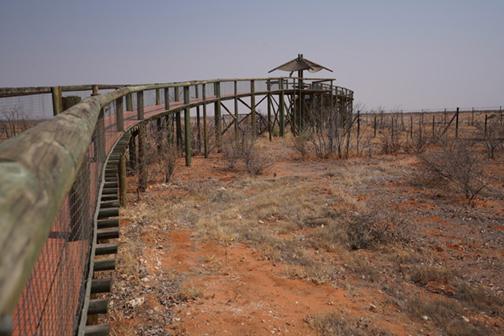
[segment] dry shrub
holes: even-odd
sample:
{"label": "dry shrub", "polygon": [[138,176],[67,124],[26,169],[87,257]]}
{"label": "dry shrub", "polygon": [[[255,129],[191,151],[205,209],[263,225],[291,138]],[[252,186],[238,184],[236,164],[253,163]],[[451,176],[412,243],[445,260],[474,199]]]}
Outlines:
{"label": "dry shrub", "polygon": [[409,240],[411,223],[405,217],[398,214],[374,210],[366,212],[352,215],[349,220],[346,227],[347,243],[351,249],[356,250],[370,247],[376,244],[385,244],[405,242]]}
{"label": "dry shrub", "polygon": [[503,298],[492,291],[481,286],[471,286],[466,282],[460,279],[456,279],[455,284],[455,297],[460,300],[468,304],[474,308],[480,311],[486,311],[497,312],[502,313],[504,305],[504,298]]}
{"label": "dry shrub", "polygon": [[429,319],[441,325],[446,323],[456,316],[463,314],[464,311],[461,305],[455,300],[449,298],[443,297],[433,300],[429,300],[424,297],[414,297],[407,300],[403,301],[404,309],[414,317],[420,320]]}
{"label": "dry shrub", "polygon": [[487,336],[494,334],[489,330],[483,326],[479,325],[474,326],[460,318],[454,318],[446,327],[446,334],[449,336]]}
{"label": "dry shrub", "polygon": [[291,146],[301,157],[303,159],[307,158],[307,157],[309,153],[309,148],[308,146],[306,137],[301,136],[297,136],[292,140],[292,144]]}
{"label": "dry shrub", "polygon": [[413,271],[411,275],[411,280],[416,283],[422,285],[426,285],[430,282],[435,281],[440,281],[447,282],[452,280],[456,276],[453,270],[434,266],[432,265],[421,265],[416,267]]}
{"label": "dry shrub", "polygon": [[203,295],[203,290],[200,286],[192,284],[186,284],[188,285],[181,286],[175,296],[175,300],[179,301],[180,302],[186,302],[190,300],[195,300]]}
{"label": "dry shrub", "polygon": [[317,334],[321,336],[331,336],[335,335],[344,336],[367,336],[369,335],[384,336],[394,335],[390,332],[382,329],[377,326],[371,321],[363,317],[350,317],[338,312],[334,312],[330,313],[313,315],[309,315],[304,319],[312,329],[316,330]]}
{"label": "dry shrub", "polygon": [[488,184],[487,175],[481,165],[482,159],[468,142],[460,140],[444,144],[438,149],[431,150],[428,154],[423,154],[418,156],[422,164],[423,170],[434,179],[450,183],[456,190],[467,198],[470,203]]}
{"label": "dry shrub", "polygon": [[262,175],[264,171],[273,165],[270,157],[261,152],[257,145],[257,140],[251,131],[243,131],[237,138],[229,137],[227,138],[222,147],[222,155],[226,163],[229,168],[235,168],[238,162],[242,161],[244,165],[245,170],[252,175]]}

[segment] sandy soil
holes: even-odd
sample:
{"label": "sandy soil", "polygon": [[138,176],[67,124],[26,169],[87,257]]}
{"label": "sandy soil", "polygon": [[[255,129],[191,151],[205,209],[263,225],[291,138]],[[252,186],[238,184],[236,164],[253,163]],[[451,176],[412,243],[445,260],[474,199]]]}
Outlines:
{"label": "sandy soil", "polygon": [[[409,243],[399,246],[382,246],[354,251],[342,247],[335,249],[307,248],[308,257],[332,268],[331,279],[326,281],[292,276],[288,263],[269,258],[262,245],[244,241],[231,241],[224,243],[203,234],[190,222],[177,221],[173,213],[191,193],[187,186],[206,185],[212,189],[240,189],[240,181],[251,178],[239,169],[228,169],[217,154],[209,158],[194,157],[192,167],[179,167],[172,184],[151,183],[149,190],[138,201],[135,189],[131,188],[129,208],[121,217],[122,234],[109,321],[114,335],[318,335],[309,319],[326,313],[338,314],[346,320],[355,322],[354,328],[362,335],[373,334],[378,330],[388,335],[449,335],[451,322],[460,321],[489,334],[504,334],[504,320],[502,309],[475,307],[455,294],[450,274],[454,272],[473,287],[483,288],[501,299],[504,285],[504,205],[502,199],[503,164],[498,161],[489,162],[489,168],[495,177],[493,193],[483,194],[471,207],[464,198],[439,188],[414,184],[411,173],[419,166],[416,157],[409,155],[384,156],[344,160],[301,161],[286,142],[279,140],[272,143],[261,141],[262,150],[274,158],[275,164],[262,175],[254,178],[274,181],[282,178],[299,177],[328,197],[337,193],[351,197],[357,205],[363,202],[371,209],[388,208],[415,224]],[[412,311],[408,303],[415,300],[435,301],[447,298],[463,307],[443,319],[428,315],[427,310]],[[415,271],[427,264],[448,270],[447,276],[424,282],[414,282]],[[157,199],[166,200],[166,216],[161,213],[154,221],[141,213],[155,204]],[[304,228],[289,234],[306,239],[319,228]],[[272,227],[282,221],[282,216],[260,223]],[[360,178],[345,175],[342,171],[363,171]],[[202,211],[198,203],[182,211],[196,212]],[[334,335],[351,335],[349,331],[334,329]],[[372,180],[367,180],[364,175],[379,172]],[[127,185],[134,186],[134,176]]]}

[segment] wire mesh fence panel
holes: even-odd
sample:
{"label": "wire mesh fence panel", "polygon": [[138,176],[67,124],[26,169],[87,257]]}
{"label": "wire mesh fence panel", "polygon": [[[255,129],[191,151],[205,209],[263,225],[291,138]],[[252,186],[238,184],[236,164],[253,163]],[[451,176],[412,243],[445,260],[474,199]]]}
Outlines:
{"label": "wire mesh fence panel", "polygon": [[90,146],[81,169],[80,169],[70,192],[66,198],[52,226],[51,230],[40,255],[19,300],[13,316],[12,335],[69,335],[74,333],[83,304],[85,287],[85,278],[87,273],[92,234],[94,206],[96,203],[97,183],[103,162],[92,161],[93,146]]}
{"label": "wire mesh fence panel", "polygon": [[35,126],[45,120],[52,118],[53,116],[52,98],[50,94],[39,94],[37,95],[11,97],[6,97],[0,98],[0,141],[11,138]]}
{"label": "wire mesh fence panel", "polygon": [[226,81],[220,83],[220,88],[221,96],[232,95],[234,94],[234,81]]}
{"label": "wire mesh fence panel", "polygon": [[238,81],[237,84],[237,92],[238,94],[243,93],[249,93],[250,91],[250,82],[248,81]]}
{"label": "wire mesh fence panel", "polygon": [[267,80],[255,80],[254,82],[255,88],[255,92],[263,92],[268,91],[268,89]]}
{"label": "wire mesh fence panel", "polygon": [[215,88],[214,83],[209,83],[205,85],[206,95],[207,98],[209,98],[213,96],[215,96]]}

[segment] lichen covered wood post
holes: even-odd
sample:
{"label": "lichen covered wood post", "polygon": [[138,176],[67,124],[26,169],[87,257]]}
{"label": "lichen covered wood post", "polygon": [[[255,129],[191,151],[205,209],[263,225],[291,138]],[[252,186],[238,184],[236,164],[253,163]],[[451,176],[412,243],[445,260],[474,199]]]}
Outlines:
{"label": "lichen covered wood post", "polygon": [[255,103],[255,81],[251,79],[250,83],[251,101],[251,105],[250,103],[251,110],[252,136],[255,137],[257,133],[256,126],[256,122]]}
{"label": "lichen covered wood post", "polygon": [[[284,85],[283,78],[280,78],[279,81],[280,96],[279,97],[279,120],[280,136],[283,137],[285,136],[285,111],[284,106],[285,108],[285,101],[284,103],[285,98],[284,89]],[[292,128],[292,124],[291,122],[291,126]]]}
{"label": "lichen covered wood post", "polygon": [[120,158],[119,163],[118,170],[118,174],[119,180],[118,178],[119,186],[119,196],[120,206],[123,207],[127,207],[127,193],[126,172],[126,164],[125,153],[123,153]]}
{"label": "lichen covered wood post", "polygon": [[271,96],[271,82],[269,78],[267,81],[267,87],[268,93],[267,99],[268,111],[267,109],[268,116],[267,114],[268,120],[268,125],[269,141],[272,141],[272,133],[271,114],[271,103],[272,105]]}
{"label": "lichen covered wood post", "polygon": [[[199,104],[196,108],[197,120],[196,119],[197,125],[197,148],[198,154],[201,154],[201,136],[200,117],[200,107]],[[195,97],[198,98],[199,98],[199,92],[198,85],[195,85]]]}
{"label": "lichen covered wood post", "polygon": [[215,95],[217,100],[214,105],[214,112],[215,132],[216,142],[218,150],[220,151],[222,144],[222,134],[221,113],[220,86],[220,82],[216,82],[215,84],[214,82],[214,87]]}
{"label": "lichen covered wood post", "polygon": [[[145,157],[145,124],[140,122],[138,133],[138,185],[139,191],[145,191],[147,188],[147,175]],[[143,91],[139,91],[137,94],[137,116],[138,120],[144,120],[144,98]]]}
{"label": "lichen covered wood post", "polygon": [[55,116],[59,114],[63,111],[62,106],[62,90],[60,86],[56,86],[58,87],[52,87],[51,90],[52,95],[53,111],[53,115]]}
{"label": "lichen covered wood post", "polygon": [[208,158],[208,144],[207,123],[207,114],[206,93],[206,84],[202,84],[202,98],[204,102],[203,107],[203,127],[204,147],[204,154],[205,158]]}
{"label": "lichen covered wood post", "polygon": [[238,102],[238,96],[237,98],[238,92],[237,86],[237,82],[235,79],[234,84],[234,96],[235,94],[234,101],[234,105],[235,119],[235,123],[234,127],[235,131],[235,139],[238,140],[239,136],[239,121]]}
{"label": "lichen covered wood post", "polygon": [[138,93],[137,91],[137,119],[140,120],[144,120],[144,93],[143,91],[139,91]]}
{"label": "lichen covered wood post", "polygon": [[134,131],[133,133],[132,131],[132,136],[129,143],[129,157],[130,167],[133,171],[137,169],[137,151],[136,140],[137,142],[138,131]]}
{"label": "lichen covered wood post", "polygon": [[184,114],[185,138],[185,156],[186,166],[190,166],[191,164],[191,154],[192,156],[191,147],[191,126],[190,113],[190,109],[188,105],[190,100],[190,95],[189,86],[185,86],[184,89],[184,104],[186,105]]}
{"label": "lichen covered wood post", "polygon": [[[173,115],[169,114],[166,117],[166,124],[167,136],[168,144],[171,145],[173,141],[173,133],[172,126],[173,128],[172,121],[172,116]],[[164,88],[165,106],[165,110],[167,111],[171,110],[170,109],[170,108],[169,88]]]}
{"label": "lichen covered wood post", "polygon": [[126,110],[129,111],[133,111],[133,103],[132,94],[130,93],[126,95]]}
{"label": "lichen covered wood post", "polygon": [[147,188],[147,174],[145,158],[145,149],[146,151],[145,142],[145,126],[143,123],[139,125],[138,140],[138,187],[139,191],[144,192]]}
{"label": "lichen covered wood post", "polygon": [[[177,110],[175,114],[176,130],[177,146],[181,151],[182,147],[182,131],[181,118],[181,114],[180,110]],[[174,101],[177,102],[179,101],[179,87],[175,87],[174,89],[175,95]]]}
{"label": "lichen covered wood post", "polygon": [[115,107],[117,131],[121,131],[120,132],[124,131],[124,117],[123,110],[124,112],[123,101],[123,97],[119,97],[115,102]]}

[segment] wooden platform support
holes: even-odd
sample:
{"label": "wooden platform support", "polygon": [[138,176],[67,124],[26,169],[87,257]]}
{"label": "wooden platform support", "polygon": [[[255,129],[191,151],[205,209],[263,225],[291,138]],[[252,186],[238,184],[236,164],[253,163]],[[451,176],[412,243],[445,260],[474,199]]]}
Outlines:
{"label": "wooden platform support", "polygon": [[[185,160],[186,166],[190,166],[191,164],[192,155],[191,142],[191,129],[190,108],[186,106],[184,114],[185,138]],[[187,105],[189,104],[190,98],[189,90],[189,86],[185,86],[184,89],[184,104]]]}
{"label": "wooden platform support", "polygon": [[110,326],[107,324],[101,324],[99,325],[94,325],[86,326],[85,329],[85,336],[108,336],[110,333]]}
{"label": "wooden platform support", "polygon": [[109,305],[109,299],[94,299],[89,301],[88,311],[87,314],[90,315],[102,314],[106,314],[108,313]]}

